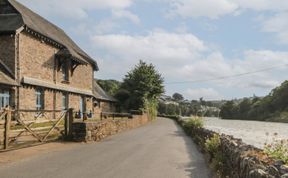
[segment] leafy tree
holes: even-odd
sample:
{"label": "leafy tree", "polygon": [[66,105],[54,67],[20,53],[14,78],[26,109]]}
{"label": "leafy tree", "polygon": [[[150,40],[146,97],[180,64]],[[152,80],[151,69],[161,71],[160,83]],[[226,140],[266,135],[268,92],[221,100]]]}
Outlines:
{"label": "leafy tree", "polygon": [[183,101],[184,99],[183,95],[182,95],[178,93],[174,93],[172,96],[172,98],[176,101]]}
{"label": "leafy tree", "polygon": [[120,87],[121,83],[121,82],[114,80],[97,80],[97,82],[101,87],[102,88],[111,95],[114,96],[118,91]]}
{"label": "leafy tree", "polygon": [[154,65],[145,63],[144,61],[140,60],[139,64],[133,69],[126,75],[122,84],[120,88],[122,92],[129,95],[125,98],[121,98],[121,102],[125,103],[124,107],[126,110],[137,109],[135,110],[141,109],[145,109],[154,108],[158,98],[162,94],[164,93],[164,88],[163,84],[164,80],[159,72],[156,70]]}
{"label": "leafy tree", "polygon": [[220,116],[221,118],[226,119],[233,119],[235,115],[235,112],[234,101],[228,101],[221,107]]}

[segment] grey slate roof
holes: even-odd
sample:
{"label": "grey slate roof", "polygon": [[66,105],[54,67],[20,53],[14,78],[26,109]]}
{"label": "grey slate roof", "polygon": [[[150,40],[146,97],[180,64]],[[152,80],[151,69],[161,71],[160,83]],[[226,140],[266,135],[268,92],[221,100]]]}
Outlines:
{"label": "grey slate roof", "polygon": [[117,102],[117,100],[113,97],[108,94],[98,85],[97,80],[93,80],[93,93],[95,98],[101,100],[113,102]]}
{"label": "grey slate roof", "polygon": [[7,0],[10,4],[18,13],[0,14],[0,33],[14,32],[22,27],[27,27],[40,34],[46,37],[51,39],[65,47],[73,57],[81,61],[81,62],[88,63],[92,64],[95,70],[98,70],[98,66],[96,62],[77,45],[63,30],[51,23],[47,20],[32,11],[15,0]]}

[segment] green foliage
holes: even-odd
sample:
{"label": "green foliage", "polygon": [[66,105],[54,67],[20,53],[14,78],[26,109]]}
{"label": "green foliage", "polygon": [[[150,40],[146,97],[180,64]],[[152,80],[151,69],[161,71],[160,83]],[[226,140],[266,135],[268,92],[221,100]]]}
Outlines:
{"label": "green foliage", "polygon": [[183,127],[190,130],[190,129],[197,128],[203,128],[204,124],[204,122],[202,118],[198,117],[191,117],[193,118],[186,119],[184,120]]}
{"label": "green foliage", "polygon": [[218,117],[219,111],[219,106],[218,102],[214,102],[204,101],[203,99],[200,101],[194,100],[190,101],[186,100],[180,101],[173,101],[176,100],[171,98],[171,99],[166,102],[161,102],[159,103],[158,112],[161,114],[168,115],[172,115],[191,116],[197,116],[214,117]]}
{"label": "green foliage", "polygon": [[157,107],[158,103],[156,99],[152,100],[154,99],[149,99],[151,100],[146,100],[145,103],[145,107],[150,119],[156,119],[157,115]]}
{"label": "green foliage", "polygon": [[172,98],[176,101],[180,101],[184,100],[184,99],[183,95],[182,95],[178,93],[174,93],[172,96]]}
{"label": "green foliage", "polygon": [[211,156],[211,165],[214,170],[219,174],[223,173],[224,171],[224,157],[221,150],[221,141],[220,136],[219,134],[215,134],[210,138],[206,139],[205,144],[205,149]]}
{"label": "green foliage", "polygon": [[233,118],[235,114],[234,115],[235,108],[234,101],[228,101],[221,107],[220,116],[221,117],[225,119],[231,119]]}
{"label": "green foliage", "polygon": [[283,122],[287,121],[286,112],[288,112],[288,81],[285,81],[278,87],[272,90],[269,95],[265,96],[266,97],[260,98],[255,96],[251,98],[245,98],[238,102],[233,101],[228,101],[223,105],[221,109],[220,116],[224,119],[233,119],[256,120],[261,120],[278,121]]}
{"label": "green foliage", "polygon": [[213,137],[207,139],[205,143],[205,149],[211,154],[213,154],[219,151],[221,143],[220,137],[219,134],[214,134]]}
{"label": "green foliage", "polygon": [[273,158],[279,160],[283,160],[288,166],[288,140],[278,140],[274,139],[272,144],[265,144],[264,151],[267,155]]}
{"label": "green foliage", "polygon": [[114,80],[97,80],[97,82],[103,90],[107,92],[112,96],[114,96],[118,91],[120,87],[121,83],[121,82]]}
{"label": "green foliage", "polygon": [[156,70],[154,65],[150,64],[140,61],[138,65],[133,69],[126,75],[118,93],[117,92],[116,97],[123,105],[123,109],[128,110],[148,109],[155,116],[155,109],[151,110],[151,106],[156,107],[155,100],[164,92],[164,88],[163,83],[164,81],[160,73]]}

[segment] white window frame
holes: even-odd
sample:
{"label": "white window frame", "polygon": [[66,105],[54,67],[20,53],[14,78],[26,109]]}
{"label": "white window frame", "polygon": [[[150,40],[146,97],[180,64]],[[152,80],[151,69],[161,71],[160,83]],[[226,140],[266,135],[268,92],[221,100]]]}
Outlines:
{"label": "white window frame", "polygon": [[38,88],[35,90],[36,100],[36,110],[43,110],[44,108],[44,90],[40,88]]}

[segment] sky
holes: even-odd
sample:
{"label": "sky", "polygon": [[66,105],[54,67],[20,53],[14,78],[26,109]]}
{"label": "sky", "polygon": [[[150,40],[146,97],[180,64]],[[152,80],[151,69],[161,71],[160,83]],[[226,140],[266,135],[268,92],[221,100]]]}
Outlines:
{"label": "sky", "polygon": [[[206,100],[215,100],[267,95],[270,91],[288,78],[288,0],[282,0],[104,0],[17,0],[63,29],[78,45],[97,61],[100,69],[95,75],[97,79],[111,79],[122,80],[127,72],[129,71],[141,60],[154,64],[165,80],[165,89],[168,96],[176,92],[180,93],[187,99],[198,99],[202,97]],[[234,75],[238,77],[231,77],[220,80],[209,80]],[[250,75],[238,75],[248,73]]]}

